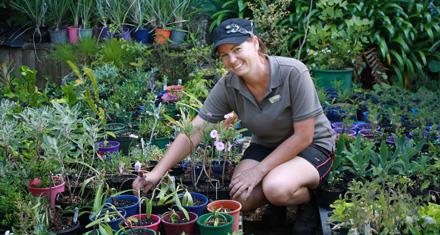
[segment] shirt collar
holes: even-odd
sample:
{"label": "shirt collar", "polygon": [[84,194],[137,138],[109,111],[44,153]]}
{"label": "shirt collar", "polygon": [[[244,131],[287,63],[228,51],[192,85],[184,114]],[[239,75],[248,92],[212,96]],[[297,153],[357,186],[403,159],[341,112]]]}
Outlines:
{"label": "shirt collar", "polygon": [[[279,75],[279,69],[278,62],[275,58],[271,56],[267,56],[269,64],[270,72],[270,88],[272,89],[277,87],[281,85],[281,79]],[[230,82],[229,85],[238,90],[241,90],[245,88],[245,85],[243,81],[237,76],[232,73],[227,74],[231,78],[227,78],[227,82],[229,80]]]}

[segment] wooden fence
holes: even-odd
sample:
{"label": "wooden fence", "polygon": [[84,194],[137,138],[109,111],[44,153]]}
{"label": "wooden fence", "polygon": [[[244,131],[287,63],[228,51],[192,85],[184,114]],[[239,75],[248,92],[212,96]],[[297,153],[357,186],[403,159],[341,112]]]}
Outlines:
{"label": "wooden fence", "polygon": [[17,47],[0,46],[0,63],[8,63],[12,62],[17,74],[19,72],[18,68],[23,65],[25,65],[33,69],[37,69],[38,85],[43,86],[46,80],[44,78],[46,77],[50,80],[55,82],[55,83],[59,84],[64,76],[69,73],[69,68],[65,65],[56,62],[49,57],[49,51],[52,45],[48,43],[35,44],[29,43],[25,43],[22,47],[16,48]]}

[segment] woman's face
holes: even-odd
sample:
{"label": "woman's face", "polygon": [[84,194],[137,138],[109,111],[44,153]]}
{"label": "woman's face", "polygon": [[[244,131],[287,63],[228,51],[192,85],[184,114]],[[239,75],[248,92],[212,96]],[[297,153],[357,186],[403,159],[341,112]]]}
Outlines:
{"label": "woman's face", "polygon": [[250,39],[252,40],[247,40],[241,44],[238,45],[234,44],[225,44],[218,46],[217,50],[220,57],[226,68],[231,72],[232,72],[238,76],[244,76],[253,70],[257,65],[259,53],[258,52],[258,41],[254,38]]}

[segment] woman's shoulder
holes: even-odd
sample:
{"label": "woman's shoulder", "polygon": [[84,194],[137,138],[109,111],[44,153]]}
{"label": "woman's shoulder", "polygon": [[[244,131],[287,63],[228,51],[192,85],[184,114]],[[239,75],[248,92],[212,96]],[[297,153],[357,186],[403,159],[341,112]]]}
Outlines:
{"label": "woman's shoulder", "polygon": [[308,68],[304,63],[299,60],[293,58],[280,56],[269,56],[269,60],[273,63],[277,65],[283,69],[293,69],[298,71],[296,72],[301,72],[309,70],[308,69]]}

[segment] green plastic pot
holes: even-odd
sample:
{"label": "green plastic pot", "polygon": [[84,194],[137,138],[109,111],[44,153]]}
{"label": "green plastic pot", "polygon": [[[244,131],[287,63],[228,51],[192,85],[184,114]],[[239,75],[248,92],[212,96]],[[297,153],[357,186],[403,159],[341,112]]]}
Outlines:
{"label": "green plastic pot", "polygon": [[341,83],[342,88],[346,91],[351,91],[352,87],[352,77],[353,69],[337,70],[325,70],[313,69],[312,71],[312,75],[315,79],[315,83],[317,87],[324,88],[335,88],[334,85],[337,82]]}
{"label": "green plastic pot", "polygon": [[129,229],[125,229],[127,230],[121,232],[121,233],[118,234],[122,235],[126,235],[131,233],[129,232],[136,232],[138,234],[140,233],[148,235],[155,235],[157,234],[156,231],[155,231],[151,229],[143,228],[133,228]]}
{"label": "green plastic pot", "polygon": [[225,216],[228,222],[228,223],[225,224],[220,226],[212,227],[214,226],[209,226],[203,223],[214,213],[208,213],[199,217],[197,221],[198,227],[199,225],[199,230],[201,235],[227,235],[232,233],[232,230],[233,218],[231,215],[224,213]]}
{"label": "green plastic pot", "polygon": [[157,138],[153,138],[152,140],[152,144],[160,148],[161,149],[165,149],[167,144],[169,144],[170,140],[170,138],[168,137],[161,137]]}

